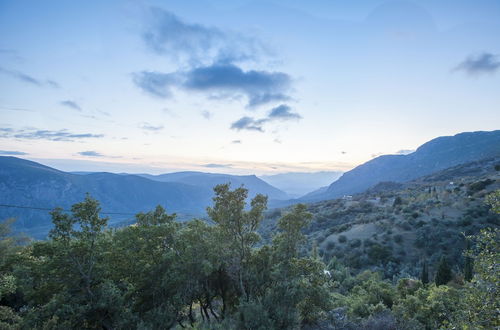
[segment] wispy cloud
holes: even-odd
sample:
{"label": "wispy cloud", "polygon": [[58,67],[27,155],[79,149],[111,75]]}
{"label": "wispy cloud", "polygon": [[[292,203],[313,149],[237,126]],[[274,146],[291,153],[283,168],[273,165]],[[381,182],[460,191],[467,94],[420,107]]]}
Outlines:
{"label": "wispy cloud", "polygon": [[235,94],[240,95],[245,95],[248,99],[247,107],[255,107],[259,105],[271,102],[282,101],[290,99],[287,94],[291,85],[291,79],[288,74],[281,72],[258,71],[254,70],[245,71],[233,64],[227,64],[217,63],[209,66],[199,67],[186,71],[180,71],[169,73],[165,73],[145,71],[133,74],[133,80],[136,85],[144,91],[154,96],[162,98],[169,98],[172,94],[172,88],[177,88],[182,90],[209,93],[216,93],[222,98],[233,98]]}
{"label": "wispy cloud", "polygon": [[240,140],[234,140],[230,142],[233,144],[240,144],[243,142]]}
{"label": "wispy cloud", "polygon": [[0,150],[0,155],[9,156],[16,156],[27,155],[27,153],[19,151]]}
{"label": "wispy cloud", "polygon": [[262,125],[265,123],[265,119],[255,120],[254,118],[245,116],[236,121],[232,123],[230,128],[236,130],[240,131],[241,130],[251,130],[255,131],[264,132]]}
{"label": "wispy cloud", "polygon": [[15,111],[28,112],[35,112],[35,111],[30,109],[18,107],[8,107],[0,106],[0,109],[11,111]]}
{"label": "wispy cloud", "polygon": [[231,168],[232,166],[232,164],[223,164],[209,163],[211,164],[206,164],[202,165],[203,167],[210,168]]}
{"label": "wispy cloud", "polygon": [[178,85],[183,83],[179,83],[178,78],[176,73],[166,73],[147,71],[141,71],[143,72],[133,74],[133,83],[140,88],[145,92],[153,96],[161,98],[168,98],[172,96],[171,87]]}
{"label": "wispy cloud", "polygon": [[82,151],[77,153],[82,156],[93,157],[104,157],[104,155],[98,152],[94,151]]}
{"label": "wispy cloud", "polygon": [[403,155],[407,155],[411,153],[415,152],[415,150],[405,149],[403,149],[398,151],[397,150],[396,154]]}
{"label": "wispy cloud", "polygon": [[224,31],[215,27],[210,27],[199,24],[186,22],[181,19],[172,13],[161,8],[153,7],[150,11],[150,16],[147,20],[147,24],[143,36],[143,40],[148,48],[158,54],[170,57],[179,61],[185,62],[192,66],[198,66],[215,62],[223,62],[230,63],[254,59],[263,53],[269,55],[269,52],[263,44],[254,38],[232,32]]}
{"label": "wispy cloud", "polygon": [[489,74],[495,73],[500,67],[500,57],[498,54],[494,54],[485,52],[483,53],[469,56],[461,63],[454,69],[463,71],[470,75]]}
{"label": "wispy cloud", "polygon": [[60,102],[60,104],[64,106],[78,111],[82,111],[82,109],[79,104],[78,105],[75,101],[69,100],[65,100]]}
{"label": "wispy cloud", "polygon": [[297,120],[303,118],[297,113],[295,113],[291,111],[291,107],[287,106],[289,105],[282,104],[272,109],[271,110],[268,116],[268,119],[273,120],[292,120],[296,119]]}
{"label": "wispy cloud", "polygon": [[208,120],[212,118],[213,114],[209,111],[207,110],[203,110],[205,111],[201,111],[201,113],[202,117]]}
{"label": "wispy cloud", "polygon": [[0,74],[6,75],[25,83],[33,85],[40,87],[46,87],[59,88],[59,84],[56,82],[52,80],[44,80],[38,79],[32,76],[22,72],[15,70],[11,70],[0,67]]}
{"label": "wispy cloud", "polygon": [[157,126],[148,123],[144,123],[140,125],[140,128],[146,131],[152,132],[156,132],[160,131],[164,129],[164,126],[162,125],[155,125]]}
{"label": "wispy cloud", "polygon": [[62,141],[73,141],[82,139],[97,138],[101,138],[105,136],[103,134],[81,133],[77,133],[71,132],[65,129],[55,131],[51,130],[41,130],[29,128],[24,129],[0,128],[0,138],[11,138],[33,140],[39,140]]}
{"label": "wispy cloud", "polygon": [[152,70],[147,70],[133,73],[133,81],[137,87],[150,95],[161,98],[168,98],[173,95],[174,89],[202,93],[211,98],[233,100],[243,97],[247,97],[247,107],[251,108],[274,102],[280,102],[289,100],[292,80],[288,73],[262,70],[243,69],[242,63],[250,64],[260,62],[265,58],[271,58],[272,54],[266,46],[256,38],[198,24],[185,22],[171,12],[158,8],[152,8],[150,14],[143,37],[146,46],[155,53],[180,61],[183,69],[171,72],[163,72]]}

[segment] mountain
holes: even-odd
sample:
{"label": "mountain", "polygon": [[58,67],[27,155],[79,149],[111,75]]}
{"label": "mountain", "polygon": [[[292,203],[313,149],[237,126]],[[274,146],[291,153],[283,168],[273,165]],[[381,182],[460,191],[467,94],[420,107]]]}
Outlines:
{"label": "mountain", "polygon": [[301,198],[300,201],[316,201],[336,198],[361,192],[381,182],[387,181],[398,182],[405,182],[451,167],[473,161],[500,155],[500,130],[486,132],[482,131],[462,133],[452,136],[439,137],[428,142],[419,147],[415,152],[407,155],[384,155],[369,161],[345,173],[336,181],[331,184],[325,192],[314,192]]}
{"label": "mountain", "polygon": [[[46,209],[57,207],[68,209],[72,204],[82,201],[87,192],[100,201],[104,212],[111,212],[130,213],[130,215],[112,215],[111,224],[133,218],[133,214],[142,211],[149,211],[159,204],[166,208],[168,212],[176,212],[188,214],[203,214],[205,207],[211,203],[212,190],[175,182],[160,182],[133,175],[120,175],[108,173],[94,173],[83,175],[67,173],[30,161],[13,157],[0,157],[0,204],[31,206]],[[15,225],[16,230],[25,232],[36,237],[44,237],[51,226],[50,216],[46,210],[25,209],[0,207],[0,219],[14,217],[18,219]]]}
{"label": "mountain", "polygon": [[[383,182],[362,193],[355,194],[350,198],[344,198],[307,203],[307,210],[314,215],[310,225],[303,233],[307,235],[309,247],[304,250],[309,251],[315,244],[319,254],[327,261],[333,257],[356,272],[368,269],[379,271],[388,278],[404,275],[418,278],[422,257],[426,258],[429,265],[435,265],[443,254],[453,265],[463,265],[463,251],[466,246],[464,235],[473,235],[487,227],[500,228],[500,216],[491,210],[485,201],[488,194],[500,188],[500,155],[454,166],[404,183]],[[268,210],[259,232],[268,243],[276,231],[279,218],[291,210],[291,206],[285,208]]]}
{"label": "mountain", "polygon": [[260,176],[261,179],[275,187],[285,192],[292,197],[298,197],[303,196],[308,193],[329,185],[336,180],[342,175],[342,172],[336,171],[322,171],[320,172],[294,172],[271,175],[266,175]]}
{"label": "mountain", "polygon": [[158,175],[141,174],[139,175],[152,180],[162,182],[176,182],[201,187],[207,189],[211,189],[218,184],[231,183],[232,189],[243,185],[249,190],[249,197],[253,197],[258,193],[260,193],[268,196],[270,200],[284,200],[290,198],[287,194],[281,190],[260,179],[254,175],[234,175],[209,173],[190,171],[169,173]]}
{"label": "mountain", "polygon": [[[217,184],[230,182],[233,188],[242,185],[249,189],[249,198],[259,193],[268,195],[270,199],[287,199],[286,194],[253,175],[245,176],[238,176],[197,172],[180,172],[155,176],[146,174],[134,175],[124,173],[116,174],[101,172],[80,172],[68,173],[34,162],[14,157],[0,157],[0,203],[4,205],[0,209],[0,221],[10,217],[18,218],[14,228],[38,238],[44,238],[52,225],[48,210],[58,207],[68,209],[75,203],[82,201],[87,193],[101,202],[103,212],[115,212],[127,214],[113,214],[109,224],[116,225],[125,222],[133,222],[134,214],[152,209],[157,205],[162,205],[171,213],[175,212],[179,214],[180,219],[204,215],[206,207],[212,204],[213,188]],[[28,206],[42,209],[19,208],[7,207],[5,205]]]}

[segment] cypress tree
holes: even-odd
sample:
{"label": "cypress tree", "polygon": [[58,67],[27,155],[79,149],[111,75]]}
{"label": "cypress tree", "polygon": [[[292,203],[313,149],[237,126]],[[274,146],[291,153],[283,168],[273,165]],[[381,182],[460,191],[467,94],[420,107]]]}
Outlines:
{"label": "cypress tree", "polygon": [[427,284],[429,283],[429,279],[427,263],[425,259],[423,262],[420,279],[423,284]]}
{"label": "cypress tree", "polygon": [[451,269],[445,257],[443,255],[440,260],[435,278],[435,282],[437,286],[441,285],[446,284],[452,279],[452,274]]}
{"label": "cypress tree", "polygon": [[469,282],[472,280],[473,276],[473,261],[471,257],[465,257],[464,273],[464,277],[465,281]]}
{"label": "cypress tree", "polygon": [[465,281],[469,282],[472,280],[473,276],[473,261],[472,257],[471,257],[466,254],[470,252],[470,242],[467,238],[466,243],[466,252],[464,268],[464,277]]}

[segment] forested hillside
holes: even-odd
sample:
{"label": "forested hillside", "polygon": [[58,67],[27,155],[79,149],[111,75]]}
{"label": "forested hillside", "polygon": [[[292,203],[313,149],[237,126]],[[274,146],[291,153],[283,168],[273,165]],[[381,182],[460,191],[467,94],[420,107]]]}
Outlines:
{"label": "forested hillside", "polygon": [[[336,259],[357,272],[368,269],[379,271],[387,278],[410,276],[417,277],[423,264],[428,263],[430,272],[434,270],[441,256],[445,255],[454,269],[458,271],[464,268],[463,252],[466,247],[465,235],[477,234],[483,228],[500,226],[500,217],[489,210],[485,202],[485,195],[500,188],[500,158],[496,157],[452,167],[404,184],[391,182],[381,183],[365,193],[338,199],[309,204],[307,210],[313,214],[312,224],[305,230],[310,247],[316,243],[320,255],[326,260]],[[276,220],[285,209],[277,209],[269,211],[261,229],[263,236],[269,239],[276,230]]]}
{"label": "forested hillside", "polygon": [[[0,327],[7,329],[167,329],[171,328],[212,329],[432,329],[442,328],[490,329],[498,326],[499,244],[499,229],[484,229],[476,235],[465,238],[469,248],[463,258],[465,268],[455,268],[445,253],[441,257],[438,266],[433,268],[432,259],[422,265],[419,277],[399,273],[388,279],[384,275],[385,260],[378,272],[369,270],[359,273],[354,265],[347,264],[315,245],[308,249],[305,231],[311,238],[313,216],[306,205],[298,204],[278,218],[274,236],[263,245],[256,231],[263,218],[268,198],[262,195],[256,195],[245,209],[247,189],[230,190],[228,185],[218,185],[215,189],[213,204],[207,211],[214,225],[198,220],[179,223],[161,207],[147,213],[137,213],[135,225],[116,230],[107,229],[108,218],[101,218],[99,202],[87,196],[84,201],[73,205],[69,214],[58,208],[51,213],[54,226],[47,241],[23,243],[23,239],[8,235],[8,222],[0,225]],[[500,212],[500,190],[487,195],[484,212]],[[478,199],[484,195],[484,187],[492,185],[484,183],[464,184]],[[374,242],[374,257],[385,256],[384,245]],[[408,208],[408,201],[392,203]],[[471,215],[474,222],[478,215]]]}

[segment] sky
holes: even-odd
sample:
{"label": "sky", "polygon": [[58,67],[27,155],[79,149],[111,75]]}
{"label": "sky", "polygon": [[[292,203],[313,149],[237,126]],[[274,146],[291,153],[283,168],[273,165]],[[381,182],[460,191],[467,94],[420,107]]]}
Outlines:
{"label": "sky", "polygon": [[186,170],[240,174],[267,174],[300,171],[346,171],[381,154],[407,153],[433,138],[468,131],[500,129],[500,0],[443,0],[393,1],[371,0],[296,0],[114,1],[0,0],[0,154],[27,158],[67,171],[95,171],[159,173]]}

